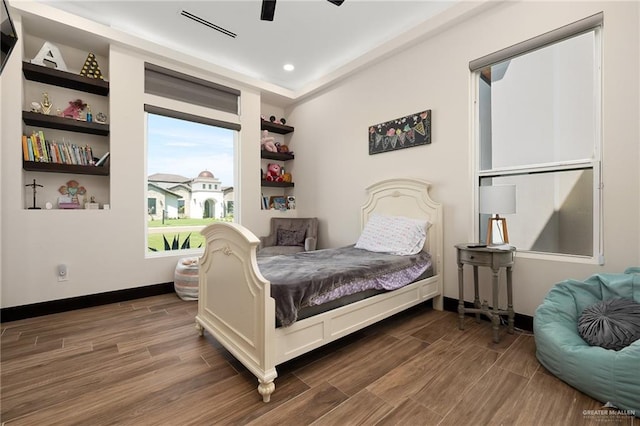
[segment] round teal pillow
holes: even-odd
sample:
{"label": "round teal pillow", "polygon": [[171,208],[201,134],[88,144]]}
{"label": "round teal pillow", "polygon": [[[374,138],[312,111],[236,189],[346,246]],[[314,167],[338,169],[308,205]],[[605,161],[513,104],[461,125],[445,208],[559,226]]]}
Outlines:
{"label": "round teal pillow", "polygon": [[621,350],[640,338],[640,304],[632,299],[622,298],[615,298],[602,301],[589,306],[584,309],[578,320],[578,331],[581,337],[592,346],[598,346],[616,351]]}

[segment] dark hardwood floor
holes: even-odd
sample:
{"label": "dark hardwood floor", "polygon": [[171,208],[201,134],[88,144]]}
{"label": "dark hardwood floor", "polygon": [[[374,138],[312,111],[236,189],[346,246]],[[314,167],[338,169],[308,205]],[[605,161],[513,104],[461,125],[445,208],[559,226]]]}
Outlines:
{"label": "dark hardwood floor", "polygon": [[192,425],[234,424],[289,425],[532,425],[640,424],[637,419],[627,417],[614,421],[584,411],[600,409],[603,405],[555,378],[536,361],[534,338],[526,333],[508,334],[502,329],[500,344],[491,343],[491,323],[468,318],[465,331],[457,330],[457,314],[418,307],[280,366],[272,401],[264,404],[256,390],[257,380],[210,336],[199,337],[193,324],[198,302],[184,302],[172,293],[142,299],[1,324],[1,419],[4,425]]}

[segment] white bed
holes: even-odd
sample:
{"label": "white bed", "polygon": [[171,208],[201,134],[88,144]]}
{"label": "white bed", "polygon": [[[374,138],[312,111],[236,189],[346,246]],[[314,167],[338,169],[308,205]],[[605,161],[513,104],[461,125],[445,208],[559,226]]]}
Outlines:
{"label": "white bed", "polygon": [[361,209],[361,222],[363,228],[372,213],[429,220],[430,224],[423,250],[431,254],[433,273],[431,277],[412,283],[399,289],[387,292],[298,321],[287,327],[276,327],[275,302],[270,295],[270,284],[259,271],[256,255],[259,239],[242,225],[228,223],[215,223],[205,228],[202,232],[206,239],[206,248],[200,263],[198,313],[196,317],[196,326],[202,335],[205,329],[258,378],[258,391],[267,403],[275,389],[276,366],[280,364],[432,298],[435,309],[442,309],[442,257],[443,249],[442,206],[429,197],[429,182],[416,179],[392,179],[379,182],[367,188],[368,199]]}

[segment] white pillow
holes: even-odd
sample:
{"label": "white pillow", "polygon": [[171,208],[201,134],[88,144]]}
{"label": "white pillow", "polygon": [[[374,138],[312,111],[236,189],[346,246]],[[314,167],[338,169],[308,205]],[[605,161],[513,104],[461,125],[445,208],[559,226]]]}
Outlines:
{"label": "white pillow", "polygon": [[422,250],[426,239],[426,229],[430,225],[428,221],[424,220],[420,220],[399,216],[387,216],[373,213],[370,217],[363,230],[363,231],[354,247],[374,252],[380,252],[398,255],[409,255],[418,253]]}

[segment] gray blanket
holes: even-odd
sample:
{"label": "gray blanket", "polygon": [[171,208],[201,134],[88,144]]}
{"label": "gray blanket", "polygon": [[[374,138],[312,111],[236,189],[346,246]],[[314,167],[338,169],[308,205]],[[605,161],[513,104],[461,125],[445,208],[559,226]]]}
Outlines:
{"label": "gray blanket", "polygon": [[287,326],[296,321],[298,310],[303,307],[311,305],[313,299],[335,290],[340,287],[362,281],[373,282],[381,275],[390,274],[419,266],[424,270],[430,265],[430,257],[428,253],[423,252],[410,256],[400,256],[371,252],[355,248],[351,245],[346,247],[305,252],[289,255],[258,257],[258,266],[263,276],[271,282],[271,295],[276,301],[276,316],[281,325]]}

